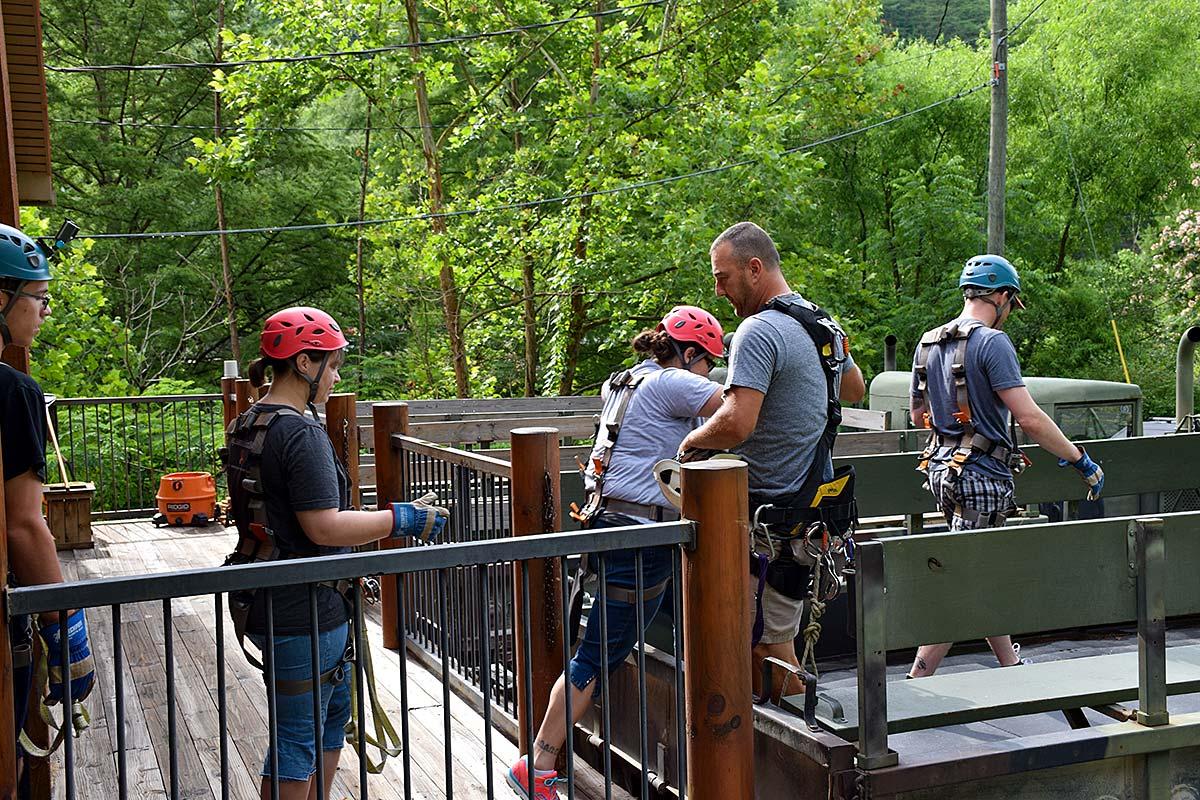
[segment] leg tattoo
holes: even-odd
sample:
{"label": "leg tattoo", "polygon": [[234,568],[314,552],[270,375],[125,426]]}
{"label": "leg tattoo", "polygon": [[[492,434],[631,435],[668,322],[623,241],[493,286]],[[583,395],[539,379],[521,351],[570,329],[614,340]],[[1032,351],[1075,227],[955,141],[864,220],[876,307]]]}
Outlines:
{"label": "leg tattoo", "polygon": [[555,746],[551,745],[541,738],[537,738],[535,745],[535,748],[549,754],[557,756],[561,750],[561,746]]}

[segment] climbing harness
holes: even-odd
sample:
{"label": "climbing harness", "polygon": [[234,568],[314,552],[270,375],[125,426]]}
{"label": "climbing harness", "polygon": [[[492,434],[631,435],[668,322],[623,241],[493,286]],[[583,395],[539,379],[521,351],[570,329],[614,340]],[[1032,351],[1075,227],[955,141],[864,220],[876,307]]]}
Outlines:
{"label": "climbing harness", "polygon": [[626,414],[634,393],[647,376],[659,370],[639,364],[635,367],[614,373],[607,379],[608,394],[598,421],[594,444],[586,465],[576,460],[584,481],[588,496],[582,509],[575,503],[571,503],[571,517],[585,526],[600,513],[604,502],[603,489],[607,470]]}
{"label": "climbing harness", "polygon": [[[631,515],[659,521],[675,521],[679,515],[663,507],[624,501],[603,496],[606,474],[627,412],[634,393],[644,379],[658,370],[640,364],[632,368],[614,373],[607,379],[608,394],[598,422],[594,445],[586,465],[577,460],[588,494],[583,508],[572,502],[570,515],[586,529],[603,513]],[[582,618],[585,582],[594,574],[587,554],[583,554],[570,580],[568,619],[571,646],[577,642]],[[643,599],[648,600],[658,596],[665,587],[665,582],[660,586],[647,588],[643,592]],[[613,597],[625,590],[609,585],[608,596]]]}
{"label": "climbing harness", "polygon": [[[759,541],[768,543],[770,555],[751,552],[751,571],[759,582],[756,598],[756,617],[751,641],[755,646],[762,636],[762,595],[766,584],[791,599],[804,601],[806,652],[810,654],[820,634],[819,620],[825,603],[839,593],[843,571],[852,565],[853,533],[858,521],[854,492],[856,475],[853,466],[839,467],[828,481],[823,478],[825,466],[829,463],[842,417],[838,391],[842,366],[850,354],[848,337],[826,311],[799,296],[771,300],[763,309],[780,311],[800,323],[814,343],[826,382],[827,418],[805,480],[792,498],[782,501],[750,497],[753,514],[751,531]],[[803,561],[796,558],[791,545],[799,540]]]}
{"label": "climbing harness", "polygon": [[[253,406],[228,426],[228,446],[220,450],[230,489],[229,511],[238,530],[238,543],[224,563],[228,566],[279,560],[305,554],[288,554],[282,550],[268,520],[261,471],[263,451],[270,426],[283,416],[304,416],[288,406],[262,410]],[[378,774],[383,770],[387,757],[399,755],[402,742],[378,697],[369,645],[365,638],[358,642],[350,635],[344,653],[335,665],[317,676],[316,685],[330,684],[336,686],[349,678],[352,697],[356,697],[357,673],[351,666],[361,661],[365,689],[370,701],[375,734],[366,733],[358,716],[357,703],[351,701],[351,717],[345,728],[348,740],[357,747],[361,736],[364,744],[375,748],[381,753],[378,762],[364,755],[368,772]],[[323,581],[318,584],[336,590],[355,622],[355,630],[366,631],[361,602],[355,619],[353,597],[356,585],[367,604],[378,603],[380,594],[379,582],[372,577],[353,580]],[[245,639],[250,615],[258,596],[257,589],[229,593],[229,610],[238,642],[248,662],[266,675],[263,663],[248,650]],[[308,694],[314,691],[314,680],[309,678],[296,680],[275,680],[276,693],[286,695]],[[335,454],[334,462],[339,474],[344,474],[344,466]]]}
{"label": "climbing harness", "polygon": [[[1007,442],[995,441],[978,432],[975,427],[970,402],[966,362],[968,344],[971,334],[985,324],[978,319],[961,319],[927,332],[922,336],[914,368],[917,378],[917,389],[923,398],[924,412],[921,419],[914,422],[932,431],[918,461],[917,472],[927,472],[931,459],[939,448],[953,448],[948,465],[954,474],[960,475],[964,465],[975,455],[989,456],[1005,464],[1018,476],[1031,463],[1016,447]],[[954,346],[951,368],[954,390],[954,403],[959,409],[952,414],[953,420],[963,429],[959,435],[948,435],[941,432],[953,428],[949,420],[934,420],[932,403],[928,385],[928,362],[934,347],[943,348],[950,345]],[[1010,427],[1015,435],[1015,424],[1010,421]]]}

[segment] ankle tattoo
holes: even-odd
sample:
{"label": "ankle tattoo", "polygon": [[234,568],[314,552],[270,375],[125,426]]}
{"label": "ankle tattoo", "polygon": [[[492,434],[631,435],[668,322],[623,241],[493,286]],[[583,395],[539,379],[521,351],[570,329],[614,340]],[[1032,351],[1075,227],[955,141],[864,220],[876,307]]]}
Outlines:
{"label": "ankle tattoo", "polygon": [[561,750],[561,746],[555,746],[551,745],[541,738],[537,738],[535,745],[535,749],[540,750],[549,754],[557,756]]}

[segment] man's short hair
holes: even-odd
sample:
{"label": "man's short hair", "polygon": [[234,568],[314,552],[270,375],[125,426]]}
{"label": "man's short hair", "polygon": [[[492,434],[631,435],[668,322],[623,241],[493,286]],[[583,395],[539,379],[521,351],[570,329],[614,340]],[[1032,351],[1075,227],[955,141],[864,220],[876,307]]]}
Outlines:
{"label": "man's short hair", "polygon": [[718,247],[727,242],[731,245],[733,253],[742,263],[746,263],[752,258],[757,257],[767,269],[778,270],[780,266],[780,257],[775,244],[768,233],[753,222],[745,221],[734,224],[721,233],[713,242],[710,248],[710,254]]}

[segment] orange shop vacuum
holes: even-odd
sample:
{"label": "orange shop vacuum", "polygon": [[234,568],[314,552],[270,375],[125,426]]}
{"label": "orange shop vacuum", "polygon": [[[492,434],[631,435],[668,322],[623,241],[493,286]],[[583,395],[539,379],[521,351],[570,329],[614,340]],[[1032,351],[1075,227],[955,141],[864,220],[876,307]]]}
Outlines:
{"label": "orange shop vacuum", "polygon": [[215,483],[212,474],[205,472],[181,472],[164,475],[161,479],[159,490],[156,496],[159,512],[151,521],[156,527],[164,525],[179,526],[203,526],[218,516]]}

